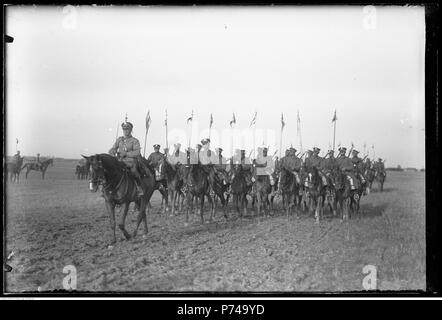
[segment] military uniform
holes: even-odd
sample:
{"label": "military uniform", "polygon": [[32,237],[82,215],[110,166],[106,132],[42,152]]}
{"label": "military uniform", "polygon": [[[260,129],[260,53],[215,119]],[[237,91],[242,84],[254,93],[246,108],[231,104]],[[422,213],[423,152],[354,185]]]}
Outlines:
{"label": "military uniform", "polygon": [[323,158],[321,162],[320,167],[324,172],[328,173],[336,169],[337,168],[336,159],[333,155],[331,155],[327,158]]}
{"label": "military uniform", "polygon": [[265,175],[269,176],[270,180],[270,184],[273,186],[275,181],[272,175],[274,171],[274,162],[271,156],[267,155],[268,156],[264,156],[262,148],[258,148],[258,155],[255,161],[256,173],[257,176],[265,176]]}
{"label": "military uniform", "polygon": [[116,141],[113,146],[109,151],[109,154],[120,157],[120,159],[130,167],[134,166],[138,157],[141,156],[140,150],[141,150],[140,144],[138,139],[130,135],[128,137],[120,136]]}
{"label": "military uniform", "polygon": [[186,164],[187,162],[187,158],[185,153],[179,151],[179,149],[177,149],[173,154],[168,156],[167,159],[168,163],[174,166],[178,164]]}
{"label": "military uniform", "polygon": [[294,174],[298,184],[300,183],[300,178],[299,173],[301,169],[302,165],[302,163],[301,159],[296,156],[296,150],[295,150],[291,152],[290,152],[280,160],[280,168],[283,168],[293,173]]}
{"label": "military uniform", "polygon": [[156,152],[152,152],[149,156],[147,160],[149,164],[150,165],[155,168],[157,167],[160,162],[165,156],[164,154],[158,151]]}
{"label": "military uniform", "polygon": [[357,175],[360,179],[363,184],[365,183],[365,177],[363,176],[364,168],[364,164],[361,158],[357,157],[357,151],[352,158],[351,159],[351,160],[353,164]]}
{"label": "military uniform", "polygon": [[358,187],[354,185],[356,180],[357,181],[354,174],[354,167],[353,163],[350,158],[345,155],[345,151],[347,149],[341,149],[344,150],[344,151],[340,153],[340,154],[336,159],[336,163],[339,169],[345,173],[350,183],[352,189],[356,189]]}
{"label": "military uniform", "polygon": [[384,162],[382,160],[378,160],[378,161],[374,163],[373,168],[378,172],[384,173],[385,175],[385,169]]}
{"label": "military uniform", "polygon": [[[124,162],[130,169],[135,179],[137,187],[138,196],[142,196],[144,193],[141,187],[142,183],[140,173],[138,172],[137,163],[143,166],[142,162],[136,159],[141,159],[141,155],[140,151],[141,149],[139,141],[134,137],[129,132],[127,136],[122,136],[118,138],[108,153],[114,156],[118,156],[120,160]],[[122,124],[123,131],[128,129],[132,130],[133,126],[130,122],[126,122]]]}
{"label": "military uniform", "polygon": [[218,160],[215,153],[209,149],[208,145],[204,145],[201,151],[200,152],[199,157],[200,163],[204,165],[215,164],[219,161]]}

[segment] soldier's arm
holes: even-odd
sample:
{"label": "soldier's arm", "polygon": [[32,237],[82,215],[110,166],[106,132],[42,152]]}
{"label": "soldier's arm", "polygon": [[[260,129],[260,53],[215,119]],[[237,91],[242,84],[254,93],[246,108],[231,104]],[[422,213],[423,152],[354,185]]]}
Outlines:
{"label": "soldier's arm", "polygon": [[133,150],[126,153],[126,156],[131,157],[136,157],[142,154],[140,152],[141,149],[139,141],[136,138],[133,142]]}
{"label": "soldier's arm", "polygon": [[111,149],[110,149],[108,153],[114,156],[115,156],[117,152],[120,139],[120,138],[121,137],[117,138],[114,144]]}

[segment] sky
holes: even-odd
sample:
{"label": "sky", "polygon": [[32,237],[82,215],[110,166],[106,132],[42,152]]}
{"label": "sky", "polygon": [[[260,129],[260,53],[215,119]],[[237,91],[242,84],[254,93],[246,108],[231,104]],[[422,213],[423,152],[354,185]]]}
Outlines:
{"label": "sky", "polygon": [[[209,120],[212,113],[213,124],[210,134],[212,148],[222,146],[227,157],[236,148],[249,150],[264,145],[269,146],[270,155],[291,146],[303,150],[317,146],[324,152],[333,144],[333,112],[337,113],[335,145],[350,147],[352,143],[364,155],[382,157],[388,166],[425,167],[425,69],[425,22],[424,9],[420,7],[365,7],[361,6],[253,7],[75,6],[9,6],[6,11],[8,33],[15,41],[6,45],[6,94],[7,155],[15,154],[16,147],[26,156],[41,155],[72,158],[109,151],[126,117],[134,124],[133,135],[139,139],[144,153],[146,114],[148,110],[152,120],[146,140],[146,156],[153,151],[153,144],[166,145],[165,115],[167,109],[169,147],[178,141],[185,147],[190,143],[192,147],[203,138],[209,136]],[[249,126],[256,111],[256,126]],[[300,115],[300,136],[297,124],[297,111]],[[281,113],[285,123],[281,137]],[[236,125],[229,125],[234,112]],[[193,122],[186,122],[193,110]]]}

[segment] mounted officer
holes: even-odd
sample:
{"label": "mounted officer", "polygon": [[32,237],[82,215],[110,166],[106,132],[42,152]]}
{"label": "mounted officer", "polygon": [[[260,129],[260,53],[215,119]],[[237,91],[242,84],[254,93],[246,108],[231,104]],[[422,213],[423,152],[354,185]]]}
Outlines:
{"label": "mounted officer", "polygon": [[334,170],[338,168],[337,166],[336,159],[334,156],[334,150],[330,149],[322,160],[320,166],[321,169],[326,175],[327,176]]}
{"label": "mounted officer", "polygon": [[20,156],[20,152],[19,149],[15,155],[14,154],[12,161],[13,159],[13,161],[16,165],[19,164],[20,160],[21,162],[22,157]]}
{"label": "mounted officer", "polygon": [[210,150],[210,139],[206,138],[206,139],[201,140],[202,148],[201,146],[200,156],[200,160],[201,164],[206,165],[213,164],[217,164],[218,160],[215,153],[214,152]]}
{"label": "mounted officer", "polygon": [[141,160],[140,145],[139,140],[132,136],[131,133],[133,129],[133,124],[127,121],[122,123],[123,135],[124,136],[118,137],[112,148],[109,150],[109,154],[116,156],[129,168],[135,179],[137,190],[138,197],[139,196],[145,195],[141,186],[142,185],[140,172],[138,170],[138,165],[143,165]]}
{"label": "mounted officer", "polygon": [[276,192],[275,187],[275,181],[273,176],[274,168],[274,162],[271,156],[268,155],[268,150],[267,146],[262,148],[258,148],[258,154],[257,158],[253,161],[254,165],[256,168],[256,175],[259,176],[265,176],[265,175],[269,176],[270,184],[272,188],[272,191],[270,195],[275,195]]}
{"label": "mounted officer", "polygon": [[357,187],[354,183],[358,181],[356,178],[354,174],[355,169],[353,163],[350,158],[346,156],[346,154],[347,148],[343,147],[341,147],[337,150],[339,150],[339,154],[337,158],[336,159],[336,163],[339,169],[346,174],[348,180],[349,180],[352,191],[353,190],[357,189]]}
{"label": "mounted officer", "polygon": [[175,145],[174,143],[174,152],[170,155],[167,158],[168,163],[172,165],[175,169],[175,166],[181,164],[185,164],[187,163],[187,159],[186,154],[180,151],[181,144],[180,143],[176,143]]}
{"label": "mounted officer", "polygon": [[153,144],[154,151],[149,156],[147,160],[148,164],[154,168],[156,168],[161,160],[163,159],[164,155],[164,154],[160,152],[160,150],[161,146],[159,144],[155,144],[154,146]]}
{"label": "mounted officer", "polygon": [[364,168],[364,164],[362,159],[358,157],[359,151],[355,150],[352,150],[352,156],[351,160],[354,165],[357,176],[359,177],[362,184],[365,184],[365,177],[363,176]]}
{"label": "mounted officer", "polygon": [[[300,175],[300,171],[302,166],[302,162],[300,158],[298,158],[296,154],[297,150],[295,148],[291,147],[285,151],[285,156],[281,158],[280,163],[280,168],[288,171],[294,173],[297,184],[301,183]],[[280,182],[281,184],[281,177],[278,181],[277,195],[281,193]]]}
{"label": "mounted officer", "polygon": [[322,171],[321,168],[321,164],[323,160],[323,158],[319,156],[320,148],[316,147],[314,147],[312,153],[306,160],[305,167],[306,165],[307,170],[312,170],[310,169],[316,168],[318,171],[318,173],[321,178],[324,185],[327,185],[327,179],[325,175]]}
{"label": "mounted officer", "polygon": [[153,144],[154,151],[149,156],[147,160],[148,165],[155,169],[155,180],[158,181],[162,180],[162,178],[161,173],[159,169],[159,165],[161,161],[165,156],[165,154],[161,153],[160,150],[161,146],[159,144],[155,144],[154,146]]}
{"label": "mounted officer", "polygon": [[40,153],[37,153],[36,161],[36,165],[39,170],[43,170],[42,169],[43,166],[41,161],[40,158]]}
{"label": "mounted officer", "polygon": [[378,161],[373,164],[373,169],[375,169],[377,173],[384,173],[382,174],[386,175],[385,169],[384,162],[382,159],[383,158],[378,158]]}

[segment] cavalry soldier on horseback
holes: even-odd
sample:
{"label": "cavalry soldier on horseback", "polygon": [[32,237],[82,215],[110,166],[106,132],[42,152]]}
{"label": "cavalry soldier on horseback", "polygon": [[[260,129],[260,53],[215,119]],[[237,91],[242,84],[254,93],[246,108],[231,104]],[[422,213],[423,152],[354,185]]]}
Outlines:
{"label": "cavalry soldier on horseback", "polygon": [[353,163],[350,158],[346,156],[346,154],[347,148],[343,147],[341,147],[337,150],[339,150],[339,154],[337,158],[336,159],[336,163],[339,169],[345,173],[350,183],[351,188],[352,190],[357,189],[357,188],[353,182],[357,181],[355,177],[354,172],[355,169]]}
{"label": "cavalry soldier on horseback", "polygon": [[13,159],[12,159],[15,164],[18,164],[21,158],[19,149],[17,152],[13,157]]}
{"label": "cavalry soldier on horseback", "polygon": [[[307,170],[311,170],[312,168],[316,168],[322,180],[324,185],[327,185],[327,179],[325,175],[322,171],[322,167],[321,165],[324,159],[323,158],[319,156],[320,148],[314,146],[311,156],[309,156],[306,160],[305,166]],[[308,179],[307,176],[306,179]]]}
{"label": "cavalry soldier on horseback", "polygon": [[122,161],[123,161],[130,170],[134,177],[136,182],[137,192],[138,196],[143,196],[144,194],[143,190],[141,187],[142,183],[141,180],[141,176],[138,170],[138,165],[143,165],[141,160],[140,145],[139,140],[132,136],[131,134],[133,127],[132,123],[125,121],[127,122],[122,123],[122,127],[124,135],[120,137],[118,137],[112,148],[109,150],[109,154],[116,156]]}
{"label": "cavalry soldier on horseback", "polygon": [[378,161],[373,164],[373,170],[374,168],[377,173],[383,173],[385,176],[385,168],[383,160],[380,158],[378,158]]}
{"label": "cavalry soldier on horseback", "polygon": [[175,166],[179,164],[185,164],[187,163],[187,159],[186,154],[180,151],[181,144],[180,143],[176,143],[175,145],[174,143],[174,152],[166,158],[169,163],[175,170]]}
{"label": "cavalry soldier on horseback", "polygon": [[41,162],[40,159],[40,153],[37,153],[36,161],[36,165],[39,170],[42,170],[42,166],[43,167]]}
{"label": "cavalry soldier on horseback", "polygon": [[307,165],[310,157],[312,156],[313,152],[313,151],[309,149],[309,150],[306,151],[303,163],[303,165],[306,169],[307,167]]}
{"label": "cavalry soldier on horseback", "polygon": [[165,154],[164,154],[159,151],[161,147],[158,143],[153,146],[154,150],[154,152],[152,152],[149,156],[147,160],[147,162],[155,171],[155,179],[156,181],[160,181],[162,179],[160,170],[159,169],[159,165],[161,161],[165,156]]}
{"label": "cavalry soldier on horseback", "polygon": [[360,179],[362,183],[365,183],[365,177],[363,176],[364,168],[364,164],[362,159],[358,157],[359,151],[358,151],[354,149],[352,152],[352,156],[353,156],[351,159],[352,163],[353,163],[356,170],[357,175]]}
{"label": "cavalry soldier on horseback", "polygon": [[369,169],[371,169],[372,165],[370,158],[367,157],[365,163],[365,168],[364,172],[365,171]]}
{"label": "cavalry soldier on horseback", "polygon": [[216,157],[216,154],[210,150],[210,139],[206,138],[208,139],[203,139],[201,142],[202,146],[202,150],[200,152],[200,160],[201,164],[205,165],[212,164],[216,164],[218,160]]}
{"label": "cavalry soldier on horseback", "polygon": [[262,148],[258,148],[258,154],[257,158],[253,161],[253,163],[256,168],[256,175],[259,176],[265,176],[265,175],[269,176],[270,182],[271,187],[272,185],[272,191],[271,195],[274,195],[276,192],[275,187],[275,183],[272,173],[273,175],[274,169],[274,162],[272,158],[272,157],[267,154],[268,150],[267,146]]}
{"label": "cavalry soldier on horseback", "polygon": [[[295,176],[296,181],[299,185],[301,182],[300,175],[300,171],[302,166],[302,162],[300,158],[298,158],[296,154],[297,150],[295,148],[291,147],[290,148],[286,150],[285,156],[281,158],[280,162],[280,166],[281,170],[282,168],[288,171],[293,173]],[[281,183],[281,179],[278,180],[277,194],[281,194],[281,189],[280,185]]]}
{"label": "cavalry soldier on horseback", "polygon": [[156,144],[152,147],[154,148],[154,152],[152,152],[149,156],[147,160],[149,165],[155,168],[157,167],[160,161],[164,156],[164,154],[159,151],[160,149],[160,145],[158,144]]}

